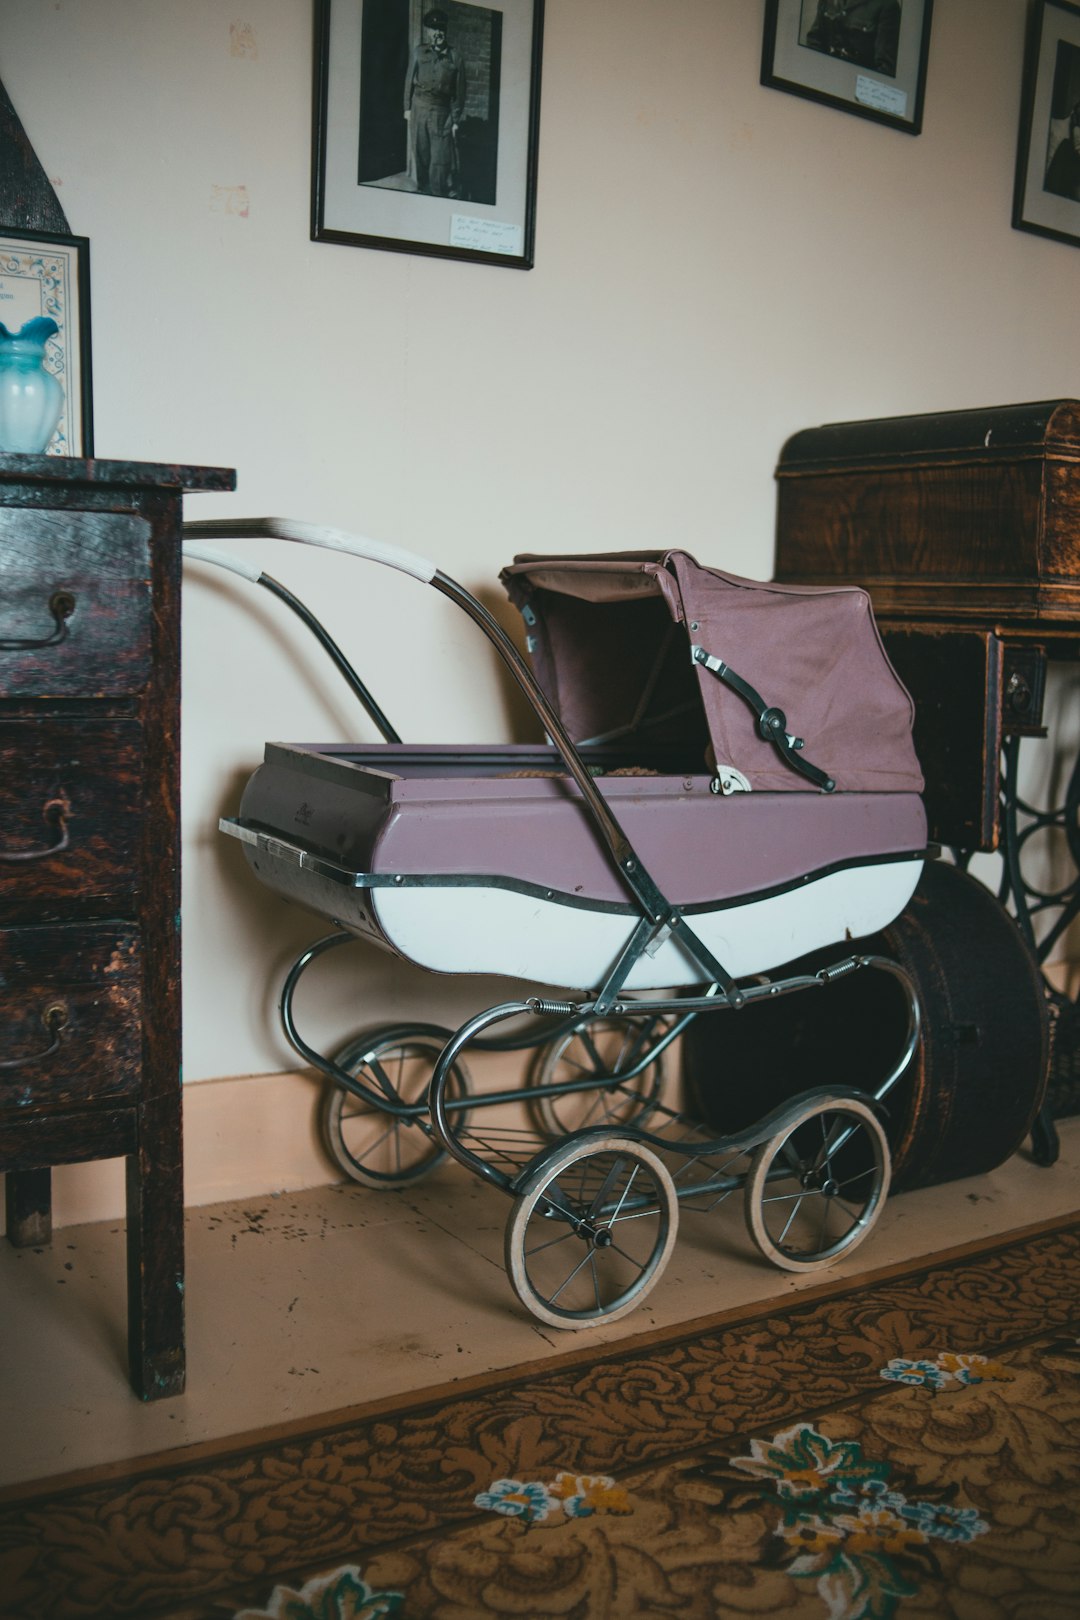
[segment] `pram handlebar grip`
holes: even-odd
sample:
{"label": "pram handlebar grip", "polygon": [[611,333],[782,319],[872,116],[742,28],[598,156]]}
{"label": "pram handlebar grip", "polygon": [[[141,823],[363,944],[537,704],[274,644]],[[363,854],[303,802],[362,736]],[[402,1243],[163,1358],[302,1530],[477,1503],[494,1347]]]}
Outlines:
{"label": "pram handlebar grip", "polygon": [[264,517],[251,519],[203,520],[183,524],[184,540],[250,538],[269,538],[290,541],[354,555],[388,566],[429,584],[438,570],[432,561],[402,548],[335,528],[296,520]]}
{"label": "pram handlebar grip", "polygon": [[263,572],[259,565],[251,563],[234,555],[194,541],[184,540],[182,549],[185,559],[207,562],[232,572],[254,583],[259,583]]}

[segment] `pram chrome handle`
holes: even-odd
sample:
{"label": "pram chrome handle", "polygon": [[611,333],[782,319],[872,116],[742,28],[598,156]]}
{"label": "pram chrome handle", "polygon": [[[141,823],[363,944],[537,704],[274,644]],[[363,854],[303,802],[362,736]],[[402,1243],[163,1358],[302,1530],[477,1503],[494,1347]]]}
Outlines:
{"label": "pram chrome handle", "polygon": [[185,539],[271,538],[300,543],[355,555],[393,568],[429,584],[437,572],[436,565],[428,559],[399,547],[335,528],[289,519],[263,517],[250,519],[207,520],[185,523],[182,529]]}

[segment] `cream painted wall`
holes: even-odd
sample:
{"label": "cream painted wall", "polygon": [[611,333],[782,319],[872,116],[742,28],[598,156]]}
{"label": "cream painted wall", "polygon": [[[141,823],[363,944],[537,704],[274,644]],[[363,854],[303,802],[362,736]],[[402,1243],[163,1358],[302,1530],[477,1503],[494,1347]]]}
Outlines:
{"label": "cream painted wall", "polygon": [[[239,493],[188,499],[189,517],[280,513],[360,530],[426,553],[472,588],[493,593],[498,569],[517,550],[685,546],[706,562],[765,577],[772,571],[773,466],[788,434],[819,422],[1080,394],[1079,253],[1009,227],[1025,16],[1023,0],[947,0],[935,16],[923,132],[917,139],[759,85],[762,4],[730,0],[547,0],[535,270],[527,273],[308,241],[311,53],[309,0],[0,0],[0,74],[76,231],[91,238],[97,452],[102,456],[235,466]],[[374,735],[334,676],[266,594],[192,566],[185,585],[184,746],[185,1067],[191,1080],[292,1068],[273,1010],[282,968],[322,925],[264,894],[216,827],[270,738],[330,740]],[[472,627],[425,587],[371,567],[266,543],[258,558],[320,611],[409,740],[490,740],[512,735],[517,714]],[[304,1007],[321,1042],[390,1016],[459,1017],[507,988],[434,979],[358,945]]]}

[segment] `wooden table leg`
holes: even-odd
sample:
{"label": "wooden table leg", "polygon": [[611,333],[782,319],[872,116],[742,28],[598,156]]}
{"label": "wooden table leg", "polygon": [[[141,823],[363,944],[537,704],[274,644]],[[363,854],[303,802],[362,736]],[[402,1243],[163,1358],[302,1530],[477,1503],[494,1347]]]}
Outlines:
{"label": "wooden table leg", "polygon": [[180,1100],[178,1092],[171,1097],[150,1099],[140,1110],[139,1150],[126,1159],[129,1369],[132,1386],[143,1400],[153,1400],[183,1393],[186,1373],[184,1325],[184,1218],[182,1156],[180,1145]]}

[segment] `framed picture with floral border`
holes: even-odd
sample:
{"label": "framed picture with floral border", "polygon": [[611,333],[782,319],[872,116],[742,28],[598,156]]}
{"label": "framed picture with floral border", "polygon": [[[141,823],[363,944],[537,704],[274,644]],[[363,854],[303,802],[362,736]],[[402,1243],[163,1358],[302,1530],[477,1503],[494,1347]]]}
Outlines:
{"label": "framed picture with floral border", "polygon": [[1040,0],[1032,9],[1025,64],[1012,223],[1014,227],[1080,246],[1080,6],[1060,0]]}
{"label": "framed picture with floral border", "polygon": [[315,0],[312,240],[453,258],[528,269],[533,265],[543,0],[502,0],[491,6],[456,0]]}
{"label": "framed picture with floral border", "polygon": [[46,340],[44,367],[62,383],[65,404],[45,454],[58,456],[91,457],[93,452],[89,253],[88,238],[0,227],[0,321],[10,335],[18,332],[30,319],[47,318],[55,323],[57,332]]}
{"label": "framed picture with floral border", "polygon": [[913,135],[921,131],[933,0],[766,0],[761,83],[867,118]]}

